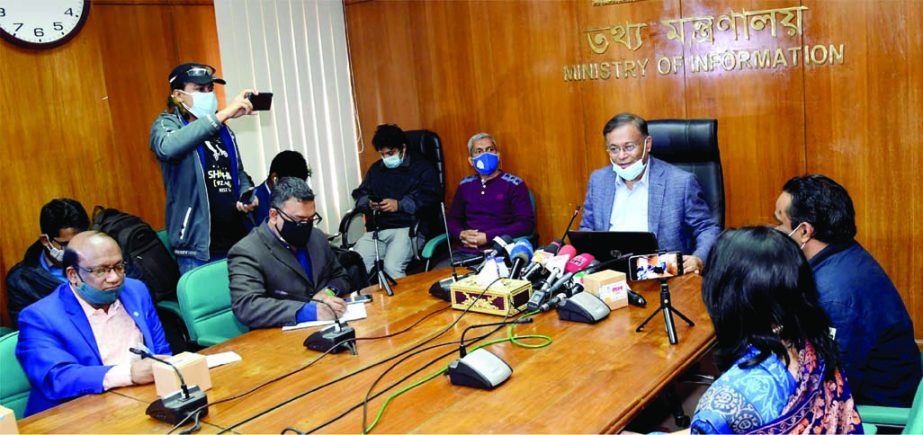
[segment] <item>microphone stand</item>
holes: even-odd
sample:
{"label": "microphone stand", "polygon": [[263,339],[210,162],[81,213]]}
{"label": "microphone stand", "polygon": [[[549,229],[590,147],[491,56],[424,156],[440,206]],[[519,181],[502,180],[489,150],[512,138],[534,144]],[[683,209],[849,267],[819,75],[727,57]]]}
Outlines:
{"label": "microphone stand", "polygon": [[205,392],[197,385],[188,387],[182,374],[176,366],[165,360],[161,359],[142,349],[130,348],[130,352],[162,363],[173,369],[180,382],[181,390],[161,398],[151,403],[146,410],[147,415],[170,424],[176,424],[181,421],[185,421],[194,413],[198,414],[197,419],[208,414],[208,401]]}
{"label": "microphone stand", "polygon": [[674,345],[678,343],[678,339],[674,323],[673,315],[674,313],[686,322],[690,327],[694,326],[694,322],[672,306],[669,285],[666,278],[658,278],[661,292],[660,297],[660,307],[656,310],[636,328],[636,332],[641,332],[646,324],[656,316],[659,312],[663,312],[666,330],[670,344]]}
{"label": "microphone stand", "polygon": [[395,280],[384,271],[384,263],[379,251],[379,228],[377,222],[377,216],[379,212],[377,209],[372,209],[373,238],[375,249],[375,260],[373,269],[376,270],[374,274],[377,278],[379,289],[384,288],[388,296],[393,296],[394,294],[391,285],[396,286],[397,284]]}
{"label": "microphone stand", "polygon": [[321,352],[338,353],[344,350],[348,350],[354,355],[359,355],[355,344],[356,336],[355,330],[345,321],[341,323],[339,317],[331,305],[322,299],[312,299],[312,302],[323,304],[333,313],[335,324],[327,328],[315,332],[306,338],[304,342],[304,346],[312,350]]}

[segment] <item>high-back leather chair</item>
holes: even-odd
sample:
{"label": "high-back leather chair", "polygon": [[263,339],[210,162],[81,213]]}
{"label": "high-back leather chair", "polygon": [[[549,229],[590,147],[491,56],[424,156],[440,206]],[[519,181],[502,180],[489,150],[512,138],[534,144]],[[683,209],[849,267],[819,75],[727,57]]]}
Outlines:
{"label": "high-back leather chair", "polygon": [[717,223],[723,230],[725,221],[725,203],[723,175],[717,136],[717,120],[711,119],[694,120],[672,119],[648,120],[648,129],[653,141],[652,155],[696,175],[701,186],[706,200]]}
{"label": "high-back leather chair", "polygon": [[222,260],[206,264],[195,268],[182,275],[177,288],[178,303],[191,340],[203,347],[214,345],[248,332],[249,328],[240,322],[233,312],[229,285],[228,264],[226,258]]}

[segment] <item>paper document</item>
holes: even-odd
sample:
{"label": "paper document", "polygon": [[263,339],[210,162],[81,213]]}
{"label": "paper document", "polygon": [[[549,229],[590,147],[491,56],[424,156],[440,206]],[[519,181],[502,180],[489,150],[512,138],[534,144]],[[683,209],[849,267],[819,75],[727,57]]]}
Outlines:
{"label": "paper document", "polygon": [[[340,318],[341,321],[349,321],[367,318],[367,312],[364,304],[348,304],[346,311]],[[282,327],[282,331],[286,331],[319,326],[324,326],[334,324],[332,320],[330,321],[317,321],[303,322],[295,325]]]}
{"label": "paper document", "polygon": [[206,356],[207,365],[209,369],[215,367],[239,361],[243,360],[238,353],[231,351],[215,354]]}

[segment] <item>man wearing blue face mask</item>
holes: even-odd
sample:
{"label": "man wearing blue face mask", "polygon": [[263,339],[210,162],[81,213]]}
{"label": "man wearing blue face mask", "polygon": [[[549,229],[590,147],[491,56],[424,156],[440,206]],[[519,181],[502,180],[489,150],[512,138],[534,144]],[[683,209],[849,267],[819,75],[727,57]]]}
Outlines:
{"label": "man wearing blue face mask", "polygon": [[[495,139],[487,133],[477,133],[468,140],[469,163],[477,173],[461,180],[447,215],[447,222],[450,234],[457,238],[453,243],[456,261],[476,256],[497,236],[507,235],[515,238],[532,234],[534,227],[534,215],[528,188],[522,179],[500,169],[500,153]],[[436,266],[447,266],[449,261],[445,261]]]}
{"label": "man wearing blue face mask", "polygon": [[234,134],[225,124],[227,120],[250,114],[253,107],[246,95],[256,92],[249,89],[242,90],[225,108],[219,110],[214,84],[225,84],[224,80],[215,76],[215,70],[211,66],[187,62],[174,68],[168,77],[171,89],[167,108],[153,123],[150,136],[150,147],[160,162],[167,197],[166,220],[170,244],[177,258],[181,273],[211,261],[224,258],[231,247],[246,234],[245,215],[258,206],[258,199],[245,204],[239,200],[242,194],[253,187],[251,179],[244,170]]}
{"label": "man wearing blue face mask", "polygon": [[366,215],[366,228],[368,232],[358,239],[353,249],[361,255],[368,271],[373,268],[375,257],[375,244],[372,231],[378,229],[379,251],[384,263],[385,272],[395,279],[406,275],[405,270],[413,254],[410,230],[420,212],[436,206],[441,199],[442,193],[435,168],[423,158],[409,152],[407,136],[398,126],[391,124],[378,125],[372,143],[383,159],[372,164],[359,187],[351,193],[356,202],[356,209]]}
{"label": "man wearing blue face mask", "polygon": [[700,272],[703,262],[721,230],[713,218],[701,188],[694,175],[650,156],[652,142],[645,119],[630,113],[621,113],[608,121],[603,130],[606,148],[611,165],[594,171],[589,179],[580,229],[586,231],[635,231],[652,232],[656,235],[660,249],[683,252],[685,273]]}
{"label": "man wearing blue face mask", "polygon": [[122,252],[115,240],[100,231],[86,231],[72,237],[62,259],[68,281],[56,288],[51,294],[23,310],[19,318],[20,332],[16,354],[33,387],[27,403],[25,415],[31,415],[85,394],[98,394],[113,388],[153,382],[153,375],[149,358],[142,360],[128,350],[133,347],[150,349],[154,354],[169,355],[171,351],[147,288],[141,281],[126,278]]}

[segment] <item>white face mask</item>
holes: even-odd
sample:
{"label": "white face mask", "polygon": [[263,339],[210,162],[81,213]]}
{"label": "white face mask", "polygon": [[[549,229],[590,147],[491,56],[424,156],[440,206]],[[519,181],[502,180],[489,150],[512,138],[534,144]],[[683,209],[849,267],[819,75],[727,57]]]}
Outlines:
{"label": "white face mask", "polygon": [[624,180],[629,181],[635,180],[644,170],[646,165],[644,162],[646,147],[642,148],[642,155],[640,159],[624,169],[610,159],[615,173]]}
{"label": "white face mask", "polygon": [[59,263],[63,262],[64,250],[56,248],[53,244],[51,236],[46,235],[49,244],[45,246],[46,250],[51,258],[52,258]]}
{"label": "white face mask", "polygon": [[[787,236],[791,238],[794,233],[799,229],[804,222],[802,222],[793,229]],[[804,250],[803,249],[806,244],[806,242],[805,242],[800,245],[800,249]]]}
{"label": "white face mask", "polygon": [[187,92],[182,90],[178,90],[181,92],[192,97],[193,99],[192,107],[186,106],[184,102],[182,104],[189,112],[197,118],[202,118],[217,112],[218,108],[218,102],[216,94],[213,92]]}

